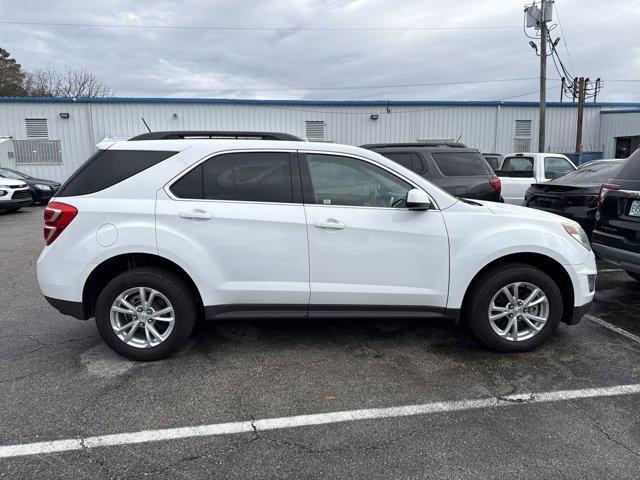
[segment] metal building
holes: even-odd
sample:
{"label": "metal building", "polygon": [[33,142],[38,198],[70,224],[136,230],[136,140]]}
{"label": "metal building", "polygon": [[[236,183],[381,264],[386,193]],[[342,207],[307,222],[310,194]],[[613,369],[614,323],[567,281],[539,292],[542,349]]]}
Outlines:
{"label": "metal building", "polygon": [[[95,151],[98,143],[107,137],[124,139],[147,131],[142,118],[155,130],[260,130],[288,132],[312,140],[356,145],[389,141],[456,140],[485,152],[504,153],[537,150],[538,103],[533,102],[473,101],[331,101],[135,98],[62,99],[53,98],[0,98],[0,166],[15,168],[31,175],[61,181],[65,179]],[[640,103],[592,103],[585,106],[582,151],[599,152],[606,158],[623,155],[635,149],[640,141]],[[575,151],[577,105],[572,103],[547,103],[547,151],[570,153]]]}

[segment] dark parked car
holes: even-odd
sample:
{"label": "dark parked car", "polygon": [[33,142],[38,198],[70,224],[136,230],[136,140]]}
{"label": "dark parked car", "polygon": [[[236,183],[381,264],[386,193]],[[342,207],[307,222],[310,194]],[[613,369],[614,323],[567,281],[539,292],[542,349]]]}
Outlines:
{"label": "dark parked car", "polygon": [[460,144],[418,144],[386,144],[364,145],[363,147],[376,152],[388,158],[417,173],[441,188],[458,197],[495,201],[501,201],[501,186],[500,181],[479,151],[475,149],[456,146]]}
{"label": "dark parked car", "polygon": [[606,261],[617,265],[628,272],[635,280],[640,281],[640,150],[636,150],[602,187],[596,225],[592,235],[592,243],[593,249],[597,256]]}
{"label": "dark parked car", "polygon": [[483,153],[482,155],[490,166],[494,171],[501,169],[502,164],[504,160],[504,155],[492,153]]}
{"label": "dark parked car", "polygon": [[585,164],[576,170],[551,181],[533,184],[527,191],[525,197],[525,205],[536,209],[543,210],[570,218],[578,222],[590,237],[595,226],[599,195],[602,184],[606,183],[619,168],[625,160],[600,160]]}
{"label": "dark parked car", "polygon": [[61,185],[59,182],[36,178],[30,176],[21,172],[8,168],[0,167],[0,178],[7,178],[24,181],[31,190],[33,197],[34,203],[39,204],[46,204],[53,196],[60,187]]}

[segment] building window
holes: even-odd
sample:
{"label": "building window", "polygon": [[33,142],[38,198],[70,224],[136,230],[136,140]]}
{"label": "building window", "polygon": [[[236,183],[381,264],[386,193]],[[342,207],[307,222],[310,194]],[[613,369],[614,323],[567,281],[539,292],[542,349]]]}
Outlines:
{"label": "building window", "polygon": [[532,122],[531,120],[516,120],[515,123],[514,150],[515,153],[527,152],[531,150]]}
{"label": "building window", "polygon": [[47,119],[25,119],[26,131],[26,135],[28,139],[37,138],[48,139],[48,132]]}
{"label": "building window", "polygon": [[306,121],[306,136],[307,140],[312,141],[325,141],[325,127],[326,125],[324,121]]}
{"label": "building window", "polygon": [[61,145],[61,140],[13,140],[15,152],[15,161],[16,165],[33,164],[62,164]]}

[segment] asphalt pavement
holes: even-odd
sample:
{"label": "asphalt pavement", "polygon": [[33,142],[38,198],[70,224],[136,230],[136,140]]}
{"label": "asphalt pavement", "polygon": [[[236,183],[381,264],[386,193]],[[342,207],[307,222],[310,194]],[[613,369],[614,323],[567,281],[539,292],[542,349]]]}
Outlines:
{"label": "asphalt pavement", "polygon": [[[640,333],[640,285],[613,267],[601,265],[593,315],[607,324],[586,320],[574,327],[561,326],[549,343],[531,353],[503,355],[486,350],[463,329],[446,321],[388,320],[259,320],[201,323],[184,349],[163,362],[137,363],[120,358],[103,345],[92,321],[84,322],[58,314],[38,293],[34,265],[42,246],[41,206],[0,216],[0,447],[64,440],[81,446],[76,449],[35,454],[12,454],[0,459],[0,479],[257,478],[477,479],[482,478],[640,478],[640,393],[621,394],[621,386],[640,386],[640,343],[632,338]],[[105,447],[87,438],[126,433]],[[368,414],[387,407],[405,407],[395,414]],[[263,419],[279,419],[273,429],[260,428]],[[366,412],[342,415],[347,420],[330,421],[335,412]],[[306,419],[293,427],[293,420],[313,413],[321,416]],[[624,336],[605,325],[622,328],[633,335]],[[196,426],[214,426],[198,437]],[[250,425],[235,434],[229,425]]]}

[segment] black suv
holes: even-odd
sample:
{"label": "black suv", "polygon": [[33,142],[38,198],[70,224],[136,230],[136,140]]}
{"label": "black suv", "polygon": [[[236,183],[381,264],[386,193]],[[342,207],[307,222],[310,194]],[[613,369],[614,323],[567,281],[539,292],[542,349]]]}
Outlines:
{"label": "black suv", "polygon": [[362,147],[376,152],[417,173],[448,192],[457,197],[494,201],[502,201],[500,180],[478,150],[454,144],[388,143],[384,144],[363,145]]}
{"label": "black suv", "polygon": [[592,237],[593,250],[599,258],[617,265],[628,272],[635,280],[640,281],[640,150],[636,150],[608,182],[602,185],[600,193],[600,204],[597,216],[597,222]]}

